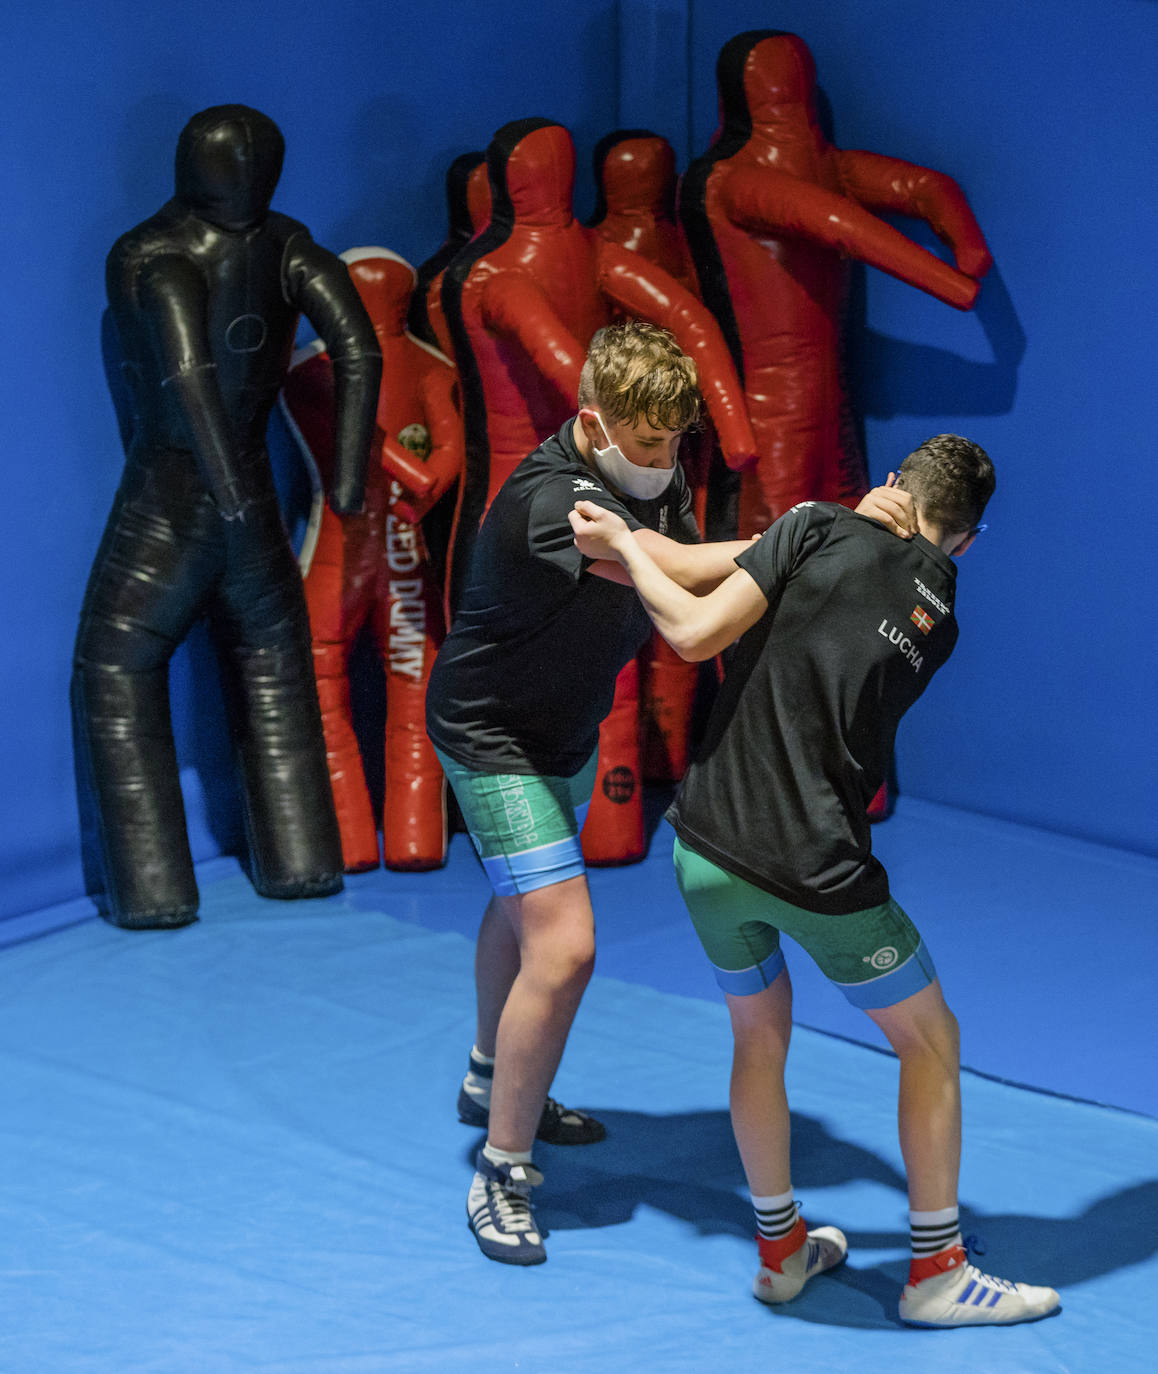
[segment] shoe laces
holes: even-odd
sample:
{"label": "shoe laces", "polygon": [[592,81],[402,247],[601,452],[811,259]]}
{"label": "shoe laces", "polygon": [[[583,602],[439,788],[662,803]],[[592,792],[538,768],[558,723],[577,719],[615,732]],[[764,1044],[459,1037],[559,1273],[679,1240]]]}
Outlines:
{"label": "shoe laces", "polygon": [[522,1178],[512,1178],[509,1171],[503,1181],[492,1181],[488,1183],[489,1199],[501,1224],[507,1231],[516,1232],[537,1229],[530,1201],[531,1188],[542,1181],[542,1175],[532,1166],[522,1166],[525,1172]]}
{"label": "shoe laces", "polygon": [[[1002,1291],[1015,1294],[1017,1286],[1013,1283],[987,1274],[978,1269],[976,1265],[967,1262],[965,1268],[970,1277]],[[969,1255],[983,1256],[987,1251],[987,1244],[984,1238],[977,1234],[971,1234],[963,1238],[963,1246]]]}
{"label": "shoe laces", "polygon": [[984,1273],[971,1263],[966,1263],[964,1269],[968,1277],[978,1282],[1007,1293],[1016,1294],[1016,1287],[1014,1283]]}

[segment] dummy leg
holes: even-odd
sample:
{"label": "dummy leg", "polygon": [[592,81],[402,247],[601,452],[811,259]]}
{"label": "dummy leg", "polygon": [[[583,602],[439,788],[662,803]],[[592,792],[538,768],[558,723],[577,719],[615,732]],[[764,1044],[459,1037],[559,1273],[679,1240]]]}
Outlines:
{"label": "dummy leg", "polygon": [[429,567],[422,562],[411,577],[383,576],[376,614],[376,630],[387,687],[387,710],[384,745],[383,859],[387,867],[397,870],[425,870],[445,863],[447,842],[446,780],[425,729],[425,689],[442,634],[442,611]]}
{"label": "dummy leg", "polygon": [[182,510],[182,533],[160,512],[141,509],[118,497],[96,559],[81,613],[71,691],[77,775],[85,843],[86,885],[107,921],[128,928],[180,927],[196,920],[198,901],[171,725],[167,666],[178,643],[186,637],[197,614],[199,592],[212,575],[216,555],[205,527],[205,509]]}
{"label": "dummy leg", "polygon": [[341,840],[335,815],[313,667],[307,615],[300,577],[275,508],[257,511],[230,529],[230,569],[211,615],[238,761],[253,883],[260,895],[282,899],[332,894],[342,888]]}
{"label": "dummy leg", "polygon": [[350,655],[356,636],[368,613],[374,588],[373,572],[378,550],[366,548],[363,517],[341,518],[325,508],[317,546],[304,586],[311,630],[314,668],[333,798],[340,832],[345,872],[354,872],[378,867],[379,855],[377,828],[352,717],[349,672]]}

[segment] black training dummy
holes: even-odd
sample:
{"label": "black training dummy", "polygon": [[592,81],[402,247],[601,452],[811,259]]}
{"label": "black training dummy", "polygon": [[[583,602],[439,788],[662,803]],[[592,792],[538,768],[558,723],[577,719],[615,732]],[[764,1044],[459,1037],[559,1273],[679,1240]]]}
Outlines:
{"label": "black training dummy", "polygon": [[234,105],[206,109],[190,120],[177,142],[175,198],[116,242],[107,259],[107,291],[133,413],[126,466],[85,594],[74,660],[72,698],[87,885],[107,920],[131,928],[174,927],[195,921],[198,903],[170,719],[168,676],[171,655],[199,618],[207,617],[220,664],[240,779],[252,881],[261,895],[282,898],[325,895],[341,888],[343,863],[327,768],[301,578],[281,519],[265,445],[267,419],[287,370],[300,311],[314,325],[333,363],[337,406],[332,507],[341,513],[360,509],[382,365],[372,325],[342,261],[314,243],[303,225],[269,209],[285,147],[277,125],[256,110]]}

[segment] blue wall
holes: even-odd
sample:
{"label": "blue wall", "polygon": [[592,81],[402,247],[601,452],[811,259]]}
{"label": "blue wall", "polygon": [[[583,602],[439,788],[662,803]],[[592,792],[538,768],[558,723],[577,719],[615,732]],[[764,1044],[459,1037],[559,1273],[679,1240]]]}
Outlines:
{"label": "blue wall", "polygon": [[[723,41],[743,28],[782,26],[808,39],[835,112],[837,140],[948,170],[963,183],[998,260],[974,315],[960,315],[877,273],[866,273],[860,385],[876,474],[923,436],[947,428],[967,433],[990,448],[1002,478],[987,535],[962,565],[962,648],[917,710],[901,749],[901,785],[914,794],[1157,854],[1153,688],[1158,663],[1149,593],[1158,573],[1146,521],[1154,503],[1153,234],[1158,5],[1144,0],[1048,0],[1020,10],[998,0],[974,0],[947,31],[938,0],[894,0],[843,6],[649,0],[565,7],[561,0],[379,4],[290,0],[273,7],[208,0],[191,9],[107,0],[91,10],[52,0],[10,19],[0,141],[8,190],[1,259],[9,265],[2,408],[5,462],[3,591],[11,637],[3,668],[0,915],[73,896],[80,886],[67,699],[70,652],[84,584],[123,463],[99,348],[104,256],[113,239],[168,198],[175,136],[191,113],[214,102],[243,101],[268,111],[284,129],[289,152],[276,203],[334,249],[376,241],[420,262],[444,237],[443,174],[448,162],[512,118],[541,114],[569,125],[580,149],[579,212],[590,207],[589,152],[597,137],[616,125],[648,123],[671,138],[681,158],[704,147],[715,123],[714,58]],[[198,641],[174,665],[177,725],[199,858],[230,838],[212,679]]]}
{"label": "blue wall", "polygon": [[746,29],[778,27],[806,37],[833,109],[837,143],[893,155],[948,172],[963,185],[997,260],[973,314],[960,314],[877,272],[866,272],[860,384],[873,475],[879,478],[920,439],[940,431],[963,432],[990,450],[1000,478],[986,533],[961,562],[958,611],[963,633],[955,656],[901,729],[900,785],[912,795],[1158,854],[1158,621],[1152,605],[1158,569],[1151,523],[1158,494],[1158,386],[1155,382],[1158,273],[1156,269],[1158,6],[1151,0],[1042,0],[1028,7],[987,0],[949,8],[935,0],[882,0],[834,5],[782,0],[775,4],[717,0],[693,11],[692,144],[701,150],[715,127],[714,56],[727,38]]}

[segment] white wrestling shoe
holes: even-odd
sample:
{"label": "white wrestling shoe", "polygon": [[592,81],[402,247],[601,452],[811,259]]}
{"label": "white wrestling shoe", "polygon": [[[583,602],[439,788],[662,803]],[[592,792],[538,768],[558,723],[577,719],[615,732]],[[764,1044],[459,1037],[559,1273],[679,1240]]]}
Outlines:
{"label": "white wrestling shoe", "polygon": [[963,1247],[947,1252],[947,1264],[943,1271],[904,1287],[899,1304],[899,1319],[911,1325],[930,1327],[949,1327],[983,1324],[1011,1324],[1036,1320],[1049,1315],[1060,1306],[1059,1294],[1052,1288],[1013,1283],[984,1274],[969,1262]]}
{"label": "white wrestling shoe", "polygon": [[811,1277],[831,1269],[843,1262],[847,1254],[848,1246],[844,1234],[835,1227],[824,1226],[807,1231],[805,1241],[794,1251],[782,1259],[777,1267],[764,1262],[757,1273],[753,1287],[754,1296],[760,1301],[769,1304],[785,1303],[795,1298]]}

